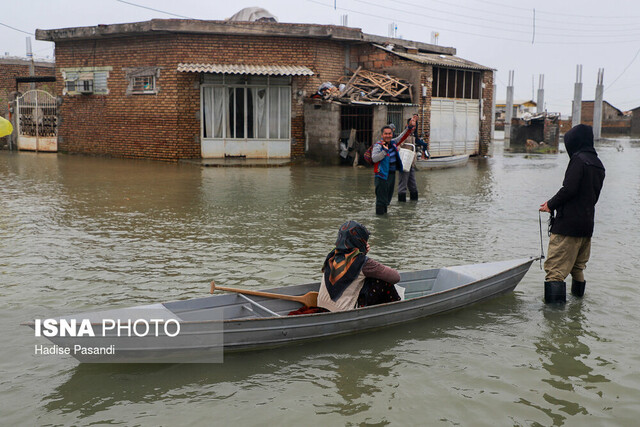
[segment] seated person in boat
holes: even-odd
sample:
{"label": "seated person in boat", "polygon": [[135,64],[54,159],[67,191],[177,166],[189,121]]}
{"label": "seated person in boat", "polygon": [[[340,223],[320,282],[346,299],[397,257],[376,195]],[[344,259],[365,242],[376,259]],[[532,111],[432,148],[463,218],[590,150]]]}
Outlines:
{"label": "seated person in boat", "polygon": [[370,233],[364,226],[355,221],[347,221],[340,227],[335,247],[327,256],[322,269],[323,273],[317,301],[318,306],[333,312],[349,310],[361,307],[401,300],[393,284],[400,282],[400,275],[396,270],[386,266],[366,256],[370,248],[368,241]]}

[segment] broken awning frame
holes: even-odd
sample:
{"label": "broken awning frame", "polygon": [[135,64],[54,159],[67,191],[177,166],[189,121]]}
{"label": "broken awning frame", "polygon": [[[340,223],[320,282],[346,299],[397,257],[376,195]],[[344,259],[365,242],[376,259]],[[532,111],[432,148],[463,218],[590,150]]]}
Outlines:
{"label": "broken awning frame", "polygon": [[178,72],[214,73],[229,74],[264,75],[301,76],[308,76],[315,75],[313,71],[305,66],[289,65],[259,65],[237,64],[193,64],[179,63],[177,69]]}

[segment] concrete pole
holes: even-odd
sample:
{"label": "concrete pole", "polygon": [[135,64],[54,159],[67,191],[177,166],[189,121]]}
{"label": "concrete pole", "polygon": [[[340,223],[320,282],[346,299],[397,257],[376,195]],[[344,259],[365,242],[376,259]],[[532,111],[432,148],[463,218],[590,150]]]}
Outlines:
{"label": "concrete pole", "polygon": [[601,138],[601,131],[603,115],[602,105],[603,103],[603,93],[604,89],[603,84],[604,68],[598,69],[598,74],[594,106],[593,127],[594,137],[596,140]]}
{"label": "concrete pole", "polygon": [[542,73],[539,77],[539,84],[537,96],[537,113],[539,114],[544,112],[544,76]]}
{"label": "concrete pole", "polygon": [[[29,63],[29,75],[31,76],[35,76],[35,72],[33,55],[32,50],[31,41],[30,37],[26,37],[26,50],[27,58],[30,62]],[[30,83],[30,89],[35,89],[35,83]]]}
{"label": "concrete pole", "polygon": [[582,66],[580,63],[576,68],[576,82],[574,86],[574,97],[572,109],[572,127],[576,126],[581,123],[582,91]]}
{"label": "concrete pole", "polygon": [[495,120],[496,102],[497,86],[495,83],[493,86],[493,95],[492,108],[491,115],[492,113],[491,126],[491,135],[492,147],[495,136]]}
{"label": "concrete pole", "polygon": [[509,70],[509,76],[507,89],[506,102],[505,120],[504,131],[504,141],[505,148],[509,148],[510,144],[511,121],[513,114],[513,104],[514,90],[513,86],[514,74],[514,70]]}

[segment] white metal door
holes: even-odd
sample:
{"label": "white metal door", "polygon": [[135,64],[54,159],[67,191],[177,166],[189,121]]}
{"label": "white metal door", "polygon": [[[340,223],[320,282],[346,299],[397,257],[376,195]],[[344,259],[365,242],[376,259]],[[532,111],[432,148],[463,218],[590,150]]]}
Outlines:
{"label": "white metal door", "polygon": [[479,154],[479,142],[480,104],[479,100],[469,100],[445,98],[433,98],[431,105],[430,144],[430,154],[434,157],[438,157],[462,154]]}
{"label": "white metal door", "polygon": [[17,98],[18,130],[18,150],[57,152],[57,107],[56,98],[47,92],[40,90],[29,90],[23,95]]}

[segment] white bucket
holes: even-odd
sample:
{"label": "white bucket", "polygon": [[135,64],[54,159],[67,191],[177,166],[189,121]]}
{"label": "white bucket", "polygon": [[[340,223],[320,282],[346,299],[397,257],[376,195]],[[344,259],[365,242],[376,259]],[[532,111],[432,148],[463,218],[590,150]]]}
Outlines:
{"label": "white bucket", "polygon": [[403,148],[399,148],[398,153],[402,163],[404,172],[409,172],[411,169],[415,155],[415,149],[414,145],[410,144],[404,144],[403,147],[411,147],[411,149]]}

